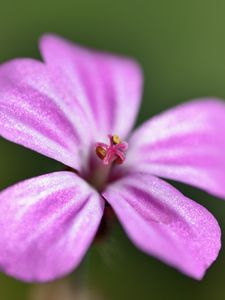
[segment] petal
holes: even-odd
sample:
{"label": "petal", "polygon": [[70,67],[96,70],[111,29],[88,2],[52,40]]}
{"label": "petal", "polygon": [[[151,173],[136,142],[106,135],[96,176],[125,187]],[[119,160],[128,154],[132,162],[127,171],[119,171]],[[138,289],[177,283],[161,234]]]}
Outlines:
{"label": "petal", "polygon": [[163,177],[194,185],[220,197],[225,197],[225,140],[223,134],[225,131],[225,102],[213,99],[205,99],[190,102],[179,106],[149,120],[134,132],[129,143],[129,152],[127,156],[127,166],[139,170]]}
{"label": "petal", "polygon": [[52,35],[46,35],[41,38],[40,46],[43,57],[49,66],[53,67],[66,78],[67,89],[73,91],[77,100],[83,106],[97,123],[98,130],[102,135],[106,135],[110,133],[117,133],[123,138],[127,135],[134,123],[140,102],[142,87],[142,76],[139,65],[132,60],[107,54],[89,50],[73,44],[59,37]]}
{"label": "petal", "polygon": [[0,136],[29,148],[59,161],[74,168],[79,169],[82,159],[85,155],[85,149],[88,151],[88,142],[90,142],[91,129],[86,117],[81,111],[78,104],[74,102],[72,104],[67,102],[65,98],[56,89],[57,84],[54,80],[54,75],[43,63],[29,59],[19,59],[11,61],[0,66]]}
{"label": "petal", "polygon": [[205,208],[185,197],[177,190],[162,180],[147,174],[142,173],[134,173],[124,177],[108,187],[103,193],[103,195],[113,208],[128,235],[137,247],[149,254],[153,255],[188,275],[198,279],[203,277],[205,271],[216,258],[220,248],[220,229],[215,219]]}
{"label": "petal", "polygon": [[52,280],[68,273],[74,269],[80,262],[91,243],[94,237],[100,222],[104,208],[104,202],[96,192],[85,182],[81,178],[74,174],[69,172],[57,172],[30,179],[8,188],[0,193],[0,264],[2,271],[11,276],[27,281],[38,281],[42,282]]}

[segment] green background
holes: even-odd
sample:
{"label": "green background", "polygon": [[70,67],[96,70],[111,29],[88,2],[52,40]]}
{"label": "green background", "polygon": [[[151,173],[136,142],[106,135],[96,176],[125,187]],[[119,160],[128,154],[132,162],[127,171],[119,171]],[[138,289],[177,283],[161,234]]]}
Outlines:
{"label": "green background", "polygon": [[[101,49],[133,56],[141,63],[145,76],[145,87],[142,107],[138,122],[174,105],[195,97],[214,96],[225,98],[225,0],[203,0],[175,1],[127,0],[115,1],[99,0],[49,1],[39,0],[37,1],[1,1],[0,10],[0,62],[16,57],[31,57],[40,58],[37,45],[38,37],[45,32],[54,32],[81,44]],[[199,282],[185,276],[155,259],[140,252],[127,239],[121,228],[117,226],[107,242],[92,249],[89,258],[89,284],[99,290],[108,300],[159,299],[225,299],[225,247],[223,248],[217,261],[210,269],[203,280]],[[0,139],[0,189],[20,180],[58,169],[59,164],[37,154]],[[225,228],[225,203],[198,190],[176,184],[179,189],[191,198],[206,206],[216,216],[224,232]],[[27,295],[33,287],[0,274],[0,299],[28,299]],[[224,135],[224,131],[217,134]]]}

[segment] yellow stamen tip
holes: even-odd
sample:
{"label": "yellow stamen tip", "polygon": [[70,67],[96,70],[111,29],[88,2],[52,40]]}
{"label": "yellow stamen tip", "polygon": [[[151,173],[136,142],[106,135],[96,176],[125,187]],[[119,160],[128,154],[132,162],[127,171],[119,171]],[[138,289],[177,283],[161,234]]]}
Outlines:
{"label": "yellow stamen tip", "polygon": [[106,150],[104,149],[100,146],[99,145],[96,149],[96,154],[97,154],[99,158],[103,160],[105,158],[106,154]]}
{"label": "yellow stamen tip", "polygon": [[121,142],[121,141],[118,135],[113,135],[112,138],[113,143],[116,144],[120,144]]}

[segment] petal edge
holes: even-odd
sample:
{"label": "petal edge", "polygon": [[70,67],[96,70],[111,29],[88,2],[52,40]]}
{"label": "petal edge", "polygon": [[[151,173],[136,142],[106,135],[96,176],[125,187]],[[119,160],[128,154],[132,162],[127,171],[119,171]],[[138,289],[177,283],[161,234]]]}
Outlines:
{"label": "petal edge", "polygon": [[186,274],[194,278],[198,279],[202,278],[206,270],[216,258],[220,249],[220,228],[215,218],[203,207],[191,200],[185,197],[174,188],[162,180],[148,174],[134,173],[123,178],[106,188],[103,195],[115,211],[128,236],[138,248],[147,253],[156,257]]}

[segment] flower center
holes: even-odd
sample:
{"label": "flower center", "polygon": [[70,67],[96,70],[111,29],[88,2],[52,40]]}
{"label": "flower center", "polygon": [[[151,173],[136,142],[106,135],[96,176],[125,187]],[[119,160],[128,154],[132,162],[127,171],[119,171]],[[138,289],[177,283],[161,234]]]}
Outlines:
{"label": "flower center", "polygon": [[96,146],[95,150],[97,155],[102,161],[104,165],[110,165],[114,162],[117,164],[121,164],[124,162],[125,158],[126,151],[128,148],[128,143],[124,141],[121,141],[118,135],[108,135],[109,139],[109,144],[101,143],[100,142],[96,143],[95,148]]}
{"label": "flower center", "polygon": [[115,164],[121,164],[125,161],[126,155],[126,151],[128,148],[128,143],[124,141],[121,141],[118,135],[108,135],[109,140],[108,144],[100,142],[96,142],[94,150],[90,156],[89,171],[84,176],[89,183],[99,191],[103,190],[107,182],[112,179],[111,176],[111,170]]}

